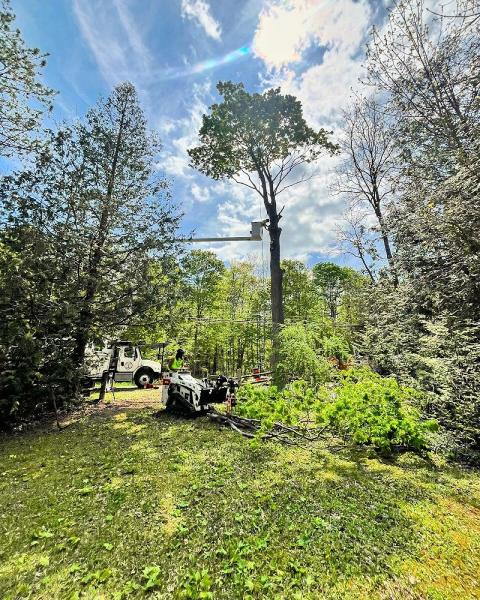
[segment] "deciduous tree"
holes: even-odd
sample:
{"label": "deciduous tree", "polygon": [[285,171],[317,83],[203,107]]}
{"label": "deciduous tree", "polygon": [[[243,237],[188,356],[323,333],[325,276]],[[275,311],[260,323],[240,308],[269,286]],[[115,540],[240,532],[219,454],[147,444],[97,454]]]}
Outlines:
{"label": "deciduous tree", "polygon": [[337,317],[342,297],[348,286],[350,279],[355,276],[355,271],[347,267],[342,267],[334,263],[328,262],[315,264],[312,270],[314,282],[321,295],[327,304],[331,319],[335,321]]}
{"label": "deciduous tree", "polygon": [[200,145],[189,150],[192,165],[206,175],[215,179],[230,179],[255,191],[262,198],[269,220],[271,292],[271,305],[274,336],[284,319],[282,291],[282,274],[280,258],[280,238],[282,229],[279,225],[283,208],[278,207],[278,197],[282,192],[306,179],[305,165],[316,160],[323,152],[334,153],[338,148],[328,139],[328,133],[323,129],[316,131],[308,126],[304,118],[300,101],[290,95],[282,95],[279,89],[272,89],[262,93],[249,94],[241,83],[221,82],[216,86],[224,101],[210,106],[210,115],[203,115],[203,122],[199,133]]}
{"label": "deciduous tree", "polygon": [[[339,169],[335,189],[349,200],[353,208],[362,210],[366,206],[371,210],[377,223],[380,240],[394,280],[396,280],[393,254],[385,217],[385,206],[392,197],[397,166],[396,159],[395,133],[392,126],[385,117],[383,108],[374,98],[358,98],[350,110],[344,112],[345,134],[341,146],[345,159]],[[355,244],[357,251],[365,249]],[[361,258],[365,259],[365,252],[361,252]],[[358,241],[358,227],[355,232]],[[369,271],[364,259],[364,267]]]}

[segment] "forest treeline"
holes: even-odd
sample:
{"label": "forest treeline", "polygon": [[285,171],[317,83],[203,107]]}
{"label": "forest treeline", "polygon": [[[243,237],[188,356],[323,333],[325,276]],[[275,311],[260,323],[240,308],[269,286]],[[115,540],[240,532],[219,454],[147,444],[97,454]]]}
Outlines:
{"label": "forest treeline", "polygon": [[[213,251],[193,250],[185,255],[177,266],[177,278],[169,280],[170,305],[165,304],[161,313],[156,307],[143,315],[141,323],[127,328],[126,333],[128,339],[143,340],[146,349],[158,341],[170,340],[174,343],[169,352],[175,352],[175,344],[185,348],[192,373],[198,376],[226,373],[234,375],[251,373],[253,367],[269,371],[272,348],[272,329],[269,306],[270,302],[269,278],[264,275],[265,267],[255,259],[235,262],[227,266]],[[323,339],[328,339],[331,347],[320,353],[336,361],[347,362],[355,347],[355,332],[364,321],[362,289],[367,285],[365,277],[354,269],[330,263],[319,263],[310,270],[301,260],[282,260],[285,322],[282,328],[282,339],[302,330],[316,333]],[[298,363],[293,360],[289,377],[301,376]],[[281,350],[286,352],[288,344],[282,343]]]}
{"label": "forest treeline", "polygon": [[[477,460],[480,452],[480,262],[479,45],[480,5],[478,0],[455,0],[446,12],[429,10],[421,0],[399,0],[390,10],[386,24],[369,35],[362,92],[343,113],[340,134],[315,133],[304,124],[300,103],[276,90],[249,96],[239,84],[219,84],[225,101],[214,106],[200,133],[202,145],[191,151],[192,164],[211,177],[235,179],[239,169],[256,169],[262,183],[266,209],[270,217],[274,284],[254,260],[225,265],[214,253],[190,249],[178,241],[181,211],[161,170],[160,139],[150,131],[133,85],[123,82],[78,120],[48,129],[45,124],[56,94],[40,82],[47,57],[25,45],[7,1],[0,10],[0,166],[0,419],[8,422],[50,409],[52,393],[60,403],[77,399],[85,348],[90,341],[127,337],[147,344],[170,339],[185,346],[195,373],[236,372],[269,366],[274,341],[276,376],[280,383],[299,377],[314,385],[326,363],[333,368],[364,362],[381,375],[390,376],[423,393],[419,409],[442,425],[441,444],[460,459]],[[358,270],[327,262],[309,268],[295,260],[280,260],[280,218],[289,219],[276,209],[275,177],[261,138],[251,145],[243,162],[233,150],[218,161],[218,131],[225,127],[224,140],[233,140],[235,109],[248,116],[261,102],[283,107],[302,124],[291,133],[281,130],[287,119],[268,120],[275,159],[282,158],[280,180],[291,164],[309,169],[323,157],[313,144],[341,157],[331,192],[345,207],[345,218],[338,232],[338,246]]]}

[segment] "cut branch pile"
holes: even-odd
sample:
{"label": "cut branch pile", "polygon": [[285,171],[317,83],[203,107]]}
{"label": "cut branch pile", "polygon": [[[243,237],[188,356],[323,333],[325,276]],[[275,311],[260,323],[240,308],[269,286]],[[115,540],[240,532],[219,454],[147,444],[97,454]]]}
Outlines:
{"label": "cut branch pile", "polygon": [[288,426],[279,422],[275,423],[269,431],[263,431],[261,427],[261,421],[242,417],[236,415],[221,413],[215,410],[211,410],[208,414],[209,419],[218,424],[229,427],[235,431],[248,438],[256,438],[261,431],[260,437],[263,439],[272,439],[288,445],[300,445],[304,442],[312,442],[326,436],[327,432],[326,428],[310,428],[294,426]]}

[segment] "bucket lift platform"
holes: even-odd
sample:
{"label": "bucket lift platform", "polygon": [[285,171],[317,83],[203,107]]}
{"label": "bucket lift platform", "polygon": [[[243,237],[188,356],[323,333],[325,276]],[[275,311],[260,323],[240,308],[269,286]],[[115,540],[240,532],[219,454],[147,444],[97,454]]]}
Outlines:
{"label": "bucket lift platform", "polygon": [[268,219],[261,221],[255,221],[251,222],[251,227],[250,236],[218,237],[211,237],[195,238],[193,237],[187,240],[189,242],[216,242],[239,241],[262,241],[263,230],[266,226]]}

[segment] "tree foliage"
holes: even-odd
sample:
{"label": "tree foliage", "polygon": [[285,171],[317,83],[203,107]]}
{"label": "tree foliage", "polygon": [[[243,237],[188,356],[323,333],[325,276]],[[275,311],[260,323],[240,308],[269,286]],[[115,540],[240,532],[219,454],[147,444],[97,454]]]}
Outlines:
{"label": "tree foliage", "polygon": [[402,386],[393,378],[384,378],[365,367],[358,369],[352,369],[340,378],[336,385],[321,385],[314,389],[308,382],[297,380],[280,390],[276,387],[262,388],[253,385],[243,386],[238,395],[238,414],[249,419],[256,419],[258,427],[254,444],[274,430],[277,422],[296,428],[297,435],[308,440],[312,422],[321,428],[321,432],[341,437],[353,444],[373,446],[379,453],[389,455],[395,450],[420,450],[428,448],[432,440],[432,433],[438,429],[437,421],[423,419],[417,406],[423,402],[423,395],[415,389]]}
{"label": "tree foliage", "polygon": [[0,6],[0,155],[7,156],[16,156],[32,150],[38,143],[34,135],[39,125],[43,111],[51,109],[53,91],[40,82],[39,78],[46,63],[46,55],[42,54],[38,48],[28,48],[25,43],[19,30],[14,27],[15,16],[11,8],[9,0],[2,0]]}
{"label": "tree foliage", "polygon": [[284,320],[283,297],[283,275],[280,262],[281,209],[277,206],[277,198],[282,192],[306,179],[303,166],[314,161],[324,152],[335,153],[338,148],[328,139],[328,133],[323,129],[316,131],[308,126],[304,118],[300,101],[290,95],[282,95],[279,89],[270,89],[263,93],[249,94],[241,83],[221,82],[216,87],[224,99],[222,103],[211,105],[209,115],[204,115],[199,134],[200,145],[188,151],[193,166],[212,179],[230,179],[253,190],[262,198],[269,221],[268,227],[270,238],[270,274],[272,319],[276,335],[278,327]]}
{"label": "tree foliage", "polygon": [[[193,165],[206,175],[216,179],[230,178],[234,180],[243,175],[247,179],[237,181],[252,188],[262,196],[268,193],[270,202],[285,188],[287,178],[299,165],[316,160],[326,148],[332,152],[336,151],[336,146],[329,141],[327,132],[323,129],[316,131],[309,127],[304,119],[300,101],[290,95],[282,95],[279,89],[272,89],[262,94],[248,94],[243,85],[230,82],[220,82],[217,87],[224,102],[210,106],[210,115],[204,115],[202,126],[199,133],[201,145],[188,151]],[[257,183],[249,178],[252,174],[259,177]]]}
{"label": "tree foliage", "polygon": [[280,388],[292,381],[299,379],[306,381],[313,389],[319,384],[329,380],[333,377],[333,370],[321,352],[324,348],[321,343],[322,338],[318,331],[309,329],[302,325],[291,325],[283,328],[279,336],[280,345],[279,358],[276,374],[276,381]]}
{"label": "tree foliage", "polygon": [[331,262],[323,262],[315,264],[312,270],[313,274],[313,281],[322,297],[325,300],[331,319],[336,320],[342,300],[355,285],[360,283],[361,277],[354,269],[347,267],[343,267]]}
{"label": "tree foliage", "polygon": [[382,377],[367,368],[348,371],[337,387],[332,390],[323,387],[319,393],[320,405],[317,411],[317,418],[320,424],[331,427],[338,433],[358,444],[371,444],[381,452],[389,453],[396,447],[415,449],[427,448],[429,433],[437,430],[437,423],[433,420],[421,420],[421,413],[415,405],[420,405],[422,394],[411,388],[400,386],[395,379]]}

